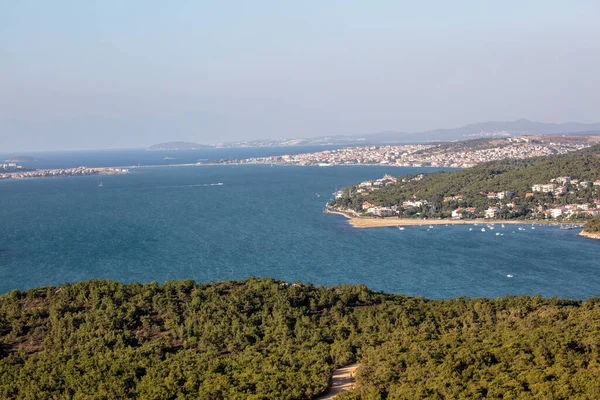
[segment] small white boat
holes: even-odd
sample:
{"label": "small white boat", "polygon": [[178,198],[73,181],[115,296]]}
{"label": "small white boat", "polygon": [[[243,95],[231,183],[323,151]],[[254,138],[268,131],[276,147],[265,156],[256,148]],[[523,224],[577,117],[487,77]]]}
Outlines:
{"label": "small white boat", "polygon": [[499,236],[500,236],[500,233],[497,233],[494,235]]}
{"label": "small white boat", "polygon": [[472,231],[473,228],[469,228],[469,231]]}
{"label": "small white boat", "polygon": [[513,276],[514,275],[510,274],[505,275],[508,277],[506,278],[513,278]]}
{"label": "small white boat", "polygon": [[429,229],[433,229],[434,228],[432,224],[431,226],[430,224]]}
{"label": "small white boat", "polygon": [[398,229],[402,231],[403,230],[405,230],[405,227],[399,227]]}
{"label": "small white boat", "polygon": [[531,229],[534,230],[536,228],[532,226]]}
{"label": "small white boat", "polygon": [[505,228],[505,225],[503,224],[500,226],[503,228]]}
{"label": "small white boat", "polygon": [[103,184],[101,180],[100,183],[99,182],[98,187],[103,187]]}
{"label": "small white boat", "polygon": [[486,231],[485,228],[481,228],[481,231],[484,232]]}

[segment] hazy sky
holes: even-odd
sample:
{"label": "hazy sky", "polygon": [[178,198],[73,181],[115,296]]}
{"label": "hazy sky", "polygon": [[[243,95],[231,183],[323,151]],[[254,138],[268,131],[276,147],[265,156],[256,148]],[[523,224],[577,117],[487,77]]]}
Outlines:
{"label": "hazy sky", "polygon": [[372,133],[385,130],[414,131],[457,126],[480,121],[526,118],[546,122],[600,122],[600,1],[385,1],[189,1],[113,0],[91,1],[0,0],[0,151],[140,147],[163,141],[190,140],[207,143],[242,139]]}

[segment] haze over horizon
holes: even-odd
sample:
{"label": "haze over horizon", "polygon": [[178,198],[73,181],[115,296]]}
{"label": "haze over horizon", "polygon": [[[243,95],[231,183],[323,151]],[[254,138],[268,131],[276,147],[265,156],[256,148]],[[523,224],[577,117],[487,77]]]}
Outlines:
{"label": "haze over horizon", "polygon": [[55,2],[18,1],[0,3],[0,152],[68,149],[141,147],[172,140],[204,143],[256,139],[373,133],[387,130],[410,132],[456,127],[477,122],[525,119],[546,122],[600,122],[600,80],[597,75],[600,53],[599,2],[583,0],[572,4],[558,1],[504,2],[440,2],[425,4],[385,1],[374,5],[356,1],[310,2],[288,4],[272,1],[218,3],[183,1],[171,4],[153,1]]}

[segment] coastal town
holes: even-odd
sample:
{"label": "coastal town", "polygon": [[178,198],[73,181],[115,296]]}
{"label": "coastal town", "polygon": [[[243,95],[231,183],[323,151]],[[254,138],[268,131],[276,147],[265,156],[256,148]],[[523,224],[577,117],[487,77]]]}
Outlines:
{"label": "coastal town", "polygon": [[84,166],[73,168],[47,169],[41,169],[31,170],[24,168],[16,163],[12,162],[10,163],[0,164],[0,179],[16,179],[39,178],[66,176],[106,175],[113,174],[125,174],[130,171],[126,168],[89,168]]}
{"label": "coastal town", "polygon": [[[473,207],[468,205],[474,201],[464,194],[458,194],[444,197],[442,205],[427,199],[413,197],[389,206],[376,205],[367,200],[361,201],[359,210],[328,206],[328,210],[346,213],[350,217],[419,217],[429,211],[439,211],[443,208],[451,214],[447,216],[454,220],[481,218],[490,219],[510,219],[526,214],[531,219],[541,220],[580,221],[600,215],[600,178],[594,181],[586,181],[566,176],[553,178],[547,183],[533,184],[523,199],[514,191],[480,192],[476,195],[485,201],[486,207]],[[388,174],[376,180],[362,182],[353,187],[334,192],[334,201],[346,197],[365,197],[385,187],[421,181],[425,175],[421,174],[412,177],[397,178]]]}
{"label": "coastal town", "polygon": [[[499,160],[509,158],[520,159],[557,154],[561,154],[586,148],[600,141],[600,136],[556,136],[552,137],[530,136],[522,136],[498,139],[471,140],[446,144],[413,144],[352,147],[293,155],[286,155],[240,159],[219,160],[217,164],[264,164],[314,166],[353,165],[374,165],[408,167],[439,167],[462,168],[472,167],[480,163]],[[204,161],[199,164],[215,163]]]}

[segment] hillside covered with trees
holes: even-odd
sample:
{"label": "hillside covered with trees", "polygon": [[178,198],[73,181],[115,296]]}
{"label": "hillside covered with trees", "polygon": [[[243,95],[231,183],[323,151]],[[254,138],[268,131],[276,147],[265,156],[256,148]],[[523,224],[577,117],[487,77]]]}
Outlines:
{"label": "hillside covered with trees", "polygon": [[600,397],[600,300],[596,298],[580,301],[525,296],[488,299],[431,300],[369,291],[365,286],[318,287],[254,278],[244,281],[201,284],[189,281],[127,285],[108,281],[92,281],[13,292],[0,297],[0,398],[60,398],[227,399],[244,398],[267,399],[310,399],[326,390],[333,368],[358,360],[357,389],[344,398],[596,398]]}
{"label": "hillside covered with trees", "polygon": [[[365,182],[342,189],[330,204],[333,208],[367,214],[369,209],[378,211],[381,206],[391,215],[402,217],[421,217],[450,218],[455,210],[462,211],[461,218],[475,218],[482,217],[486,209],[494,208],[495,218],[514,219],[541,219],[549,217],[550,210],[559,209],[558,214],[586,218],[591,215],[586,211],[600,207],[600,144],[589,148],[566,154],[524,159],[508,159],[480,164],[471,168],[455,171],[443,171],[415,176],[389,177],[372,182]],[[531,189],[535,185],[547,185],[537,190]]]}
{"label": "hillside covered with trees", "polygon": [[584,227],[584,231],[590,233],[600,233],[600,215],[593,218],[586,223]]}

